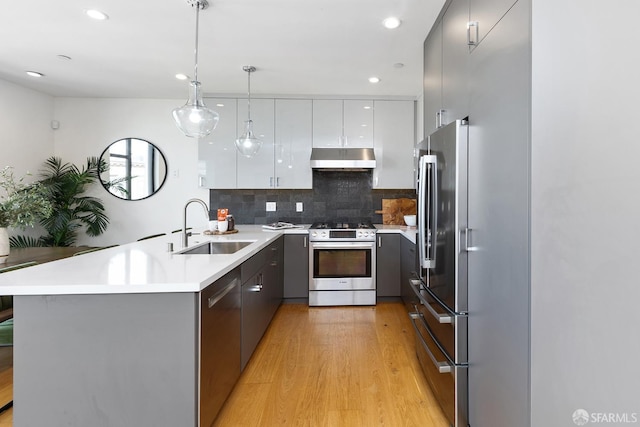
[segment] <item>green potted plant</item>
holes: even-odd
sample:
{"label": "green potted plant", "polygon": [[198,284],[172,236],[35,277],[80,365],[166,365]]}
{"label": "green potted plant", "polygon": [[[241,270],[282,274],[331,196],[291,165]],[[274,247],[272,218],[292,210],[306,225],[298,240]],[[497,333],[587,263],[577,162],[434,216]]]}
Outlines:
{"label": "green potted plant", "polygon": [[42,218],[49,218],[54,210],[48,197],[46,188],[39,182],[28,184],[24,183],[24,176],[18,179],[15,178],[12,167],[7,166],[0,171],[0,264],[6,262],[10,250],[8,228],[25,228],[29,226],[33,226],[35,222]]}
{"label": "green potted plant", "polygon": [[43,170],[41,170],[39,183],[45,190],[53,209],[53,214],[39,218],[39,223],[45,230],[47,234],[37,239],[29,236],[13,236],[10,240],[12,247],[53,246],[73,246],[77,239],[78,231],[84,228],[87,235],[96,236],[105,231],[109,222],[103,203],[99,198],[86,195],[85,191],[92,185],[99,180],[99,174],[106,168],[106,164],[95,157],[90,157],[82,168],[70,163],[63,163],[59,157],[50,157],[45,161]]}

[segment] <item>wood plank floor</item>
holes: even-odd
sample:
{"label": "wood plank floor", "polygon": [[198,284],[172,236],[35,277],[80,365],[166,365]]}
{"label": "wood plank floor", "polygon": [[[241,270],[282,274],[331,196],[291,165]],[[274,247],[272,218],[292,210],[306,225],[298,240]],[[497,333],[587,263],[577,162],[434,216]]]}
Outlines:
{"label": "wood plank floor", "polygon": [[[333,307],[311,308],[304,304],[283,304],[280,308],[233,391],[215,422],[215,427],[270,426],[391,426],[449,427],[423,376],[415,355],[412,327],[402,303],[380,303],[374,307]],[[0,414],[0,427],[12,427],[12,408]]]}
{"label": "wood plank floor", "polygon": [[235,388],[216,420],[215,427],[240,426],[402,426],[447,427],[448,423],[434,399],[415,356],[413,330],[403,305],[399,303],[381,303],[374,307],[333,307],[311,308],[303,304],[284,304],[280,308]]}

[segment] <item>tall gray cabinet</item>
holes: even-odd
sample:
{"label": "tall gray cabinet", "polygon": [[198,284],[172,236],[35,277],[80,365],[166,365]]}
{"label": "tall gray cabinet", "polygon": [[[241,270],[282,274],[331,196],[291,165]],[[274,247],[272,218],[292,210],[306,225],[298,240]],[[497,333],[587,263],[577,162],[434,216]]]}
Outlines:
{"label": "tall gray cabinet", "polygon": [[[638,1],[624,0],[615,3],[578,1],[534,2],[527,0],[453,0],[446,3],[436,26],[425,42],[425,62],[435,55],[434,63],[425,65],[425,113],[438,108],[453,110],[444,96],[448,44],[467,30],[459,27],[453,39],[444,29],[450,12],[468,10],[469,36],[465,63],[450,76],[463,76],[467,105],[454,117],[446,117],[446,122],[469,115],[469,222],[472,250],[469,254],[469,422],[472,427],[512,427],[565,426],[602,423],[625,425],[640,422],[636,391],[640,368],[637,363],[626,363],[624,369],[611,368],[610,361],[636,361],[640,356],[640,342],[629,326],[640,323],[637,304],[640,294],[635,267],[637,233],[632,226],[640,215],[640,198],[636,197],[640,173],[637,163],[640,147],[634,127],[621,124],[619,115],[635,111],[640,89],[634,71],[640,62],[634,42],[633,20],[640,12]],[[442,71],[440,91],[428,98],[433,64]],[[425,131],[434,118],[425,116]],[[605,313],[614,313],[615,321],[606,319]]]}

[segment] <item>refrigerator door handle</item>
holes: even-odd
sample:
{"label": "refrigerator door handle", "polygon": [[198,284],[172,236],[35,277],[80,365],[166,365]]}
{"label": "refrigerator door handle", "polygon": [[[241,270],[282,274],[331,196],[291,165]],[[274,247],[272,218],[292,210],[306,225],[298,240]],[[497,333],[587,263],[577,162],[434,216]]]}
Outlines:
{"label": "refrigerator door handle", "polygon": [[465,229],[461,230],[461,235],[464,235],[463,239],[464,241],[464,250],[467,252],[472,252],[477,251],[480,249],[476,246],[471,246],[471,235],[472,229],[470,228],[463,228]]}
{"label": "refrigerator door handle", "polygon": [[410,283],[411,287],[416,295],[419,299],[423,306],[425,306],[430,313],[439,323],[444,324],[450,324],[454,323],[454,316],[437,313],[424,297],[419,293],[420,280],[410,279]]}
{"label": "refrigerator door handle", "polygon": [[416,321],[420,320],[421,314],[413,312],[409,314],[413,326],[417,335],[420,339],[420,343],[433,363],[441,374],[450,373],[453,371],[452,365],[445,361],[439,362],[428,347],[421,335],[415,323]]}
{"label": "refrigerator door handle", "polygon": [[[437,220],[437,157],[434,155],[425,155],[420,158],[419,169],[418,214],[419,261],[422,268],[436,268],[436,262]],[[427,168],[430,171],[430,185],[427,186],[426,176],[427,176]],[[426,201],[428,204],[428,212],[425,212]],[[428,225],[426,219],[429,218]],[[427,165],[432,165],[428,168]]]}

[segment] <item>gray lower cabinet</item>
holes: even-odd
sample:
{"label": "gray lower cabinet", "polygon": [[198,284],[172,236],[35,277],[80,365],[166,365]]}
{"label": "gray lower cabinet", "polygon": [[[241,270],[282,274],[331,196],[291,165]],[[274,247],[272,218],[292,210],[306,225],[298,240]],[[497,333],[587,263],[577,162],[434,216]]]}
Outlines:
{"label": "gray lower cabinet", "polygon": [[415,311],[413,305],[417,302],[417,298],[410,285],[409,284],[409,280],[417,276],[418,260],[416,244],[405,238],[401,238],[401,270],[400,291],[403,302],[407,307],[408,311]]}
{"label": "gray lower cabinet", "polygon": [[242,370],[244,369],[281,302],[283,297],[283,273],[284,239],[280,238],[242,264],[242,316],[241,339],[241,354],[240,361]]}
{"label": "gray lower cabinet", "polygon": [[401,239],[407,240],[397,234],[377,234],[376,265],[376,279],[377,297],[400,297],[401,259],[401,253],[400,249],[401,243]]}
{"label": "gray lower cabinet", "polygon": [[309,288],[309,258],[308,235],[289,234],[284,236],[284,298],[308,298]]}

